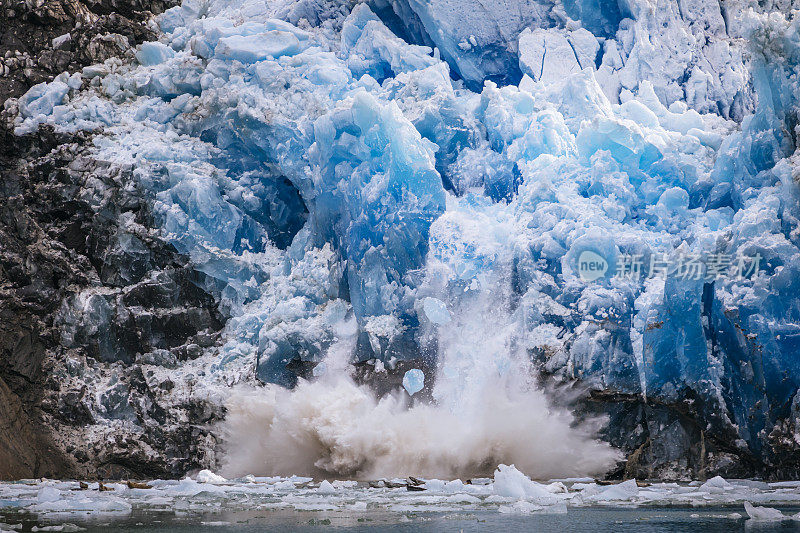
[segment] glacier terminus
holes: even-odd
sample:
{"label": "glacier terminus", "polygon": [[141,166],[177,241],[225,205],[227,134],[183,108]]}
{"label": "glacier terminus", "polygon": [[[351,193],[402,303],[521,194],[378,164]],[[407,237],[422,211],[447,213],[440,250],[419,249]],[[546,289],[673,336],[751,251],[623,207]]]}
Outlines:
{"label": "glacier terminus", "polygon": [[[94,277],[59,301],[53,320],[59,349],[48,354],[47,420],[57,448],[83,473],[113,465],[116,472],[168,478],[207,468],[231,478],[249,475],[373,479],[412,476],[447,479],[490,476],[526,497],[534,480],[609,475],[627,479],[798,478],[800,465],[800,2],[788,0],[184,0],[148,21],[148,37],[138,42],[110,33],[91,41],[119,52],[37,84],[4,104],[4,119],[19,140],[47,133],[81,141],[81,157],[63,167],[77,180],[69,199],[108,225]],[[51,46],[68,47],[67,36]]]}

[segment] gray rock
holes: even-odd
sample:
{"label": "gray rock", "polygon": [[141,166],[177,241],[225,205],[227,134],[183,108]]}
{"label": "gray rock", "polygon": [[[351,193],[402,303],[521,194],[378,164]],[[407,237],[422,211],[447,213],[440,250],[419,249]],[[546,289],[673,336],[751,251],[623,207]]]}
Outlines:
{"label": "gray rock", "polygon": [[[212,347],[225,320],[213,295],[204,290],[204,276],[152,229],[146,192],[128,187],[130,169],[118,169],[92,158],[87,150],[91,134],[60,135],[47,128],[26,137],[14,137],[5,119],[15,112],[10,105],[0,123],[0,426],[0,478],[94,476],[168,477],[208,464],[215,446],[204,425],[222,415],[217,408],[186,399],[170,400],[176,385],[143,369],[172,367],[179,358],[195,358],[203,348]],[[77,71],[92,63],[118,54],[153,36],[144,21],[176,2],[168,0],[49,0],[45,2],[0,1],[0,21],[6,29],[0,36],[0,104],[65,70]],[[114,420],[126,421],[130,430],[111,431]]]}

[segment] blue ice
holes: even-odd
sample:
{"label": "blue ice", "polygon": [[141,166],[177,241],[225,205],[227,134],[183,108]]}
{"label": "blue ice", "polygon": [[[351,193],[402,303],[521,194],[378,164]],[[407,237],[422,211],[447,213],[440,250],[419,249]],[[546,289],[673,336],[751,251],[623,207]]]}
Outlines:
{"label": "blue ice", "polygon": [[[360,3],[332,14],[320,2],[270,8],[262,2],[187,1],[160,17],[162,36],[137,48],[138,65],[98,65],[35,87],[11,106],[20,135],[46,123],[67,131],[94,130],[97,156],[131,170],[136,183],[151,194],[153,212],[163,234],[207,276],[205,283],[231,316],[215,371],[245,374],[255,366],[261,380],[293,385],[292,362],[318,363],[341,336],[342,324],[355,324],[352,361],[437,358],[430,335],[446,335],[460,319],[487,295],[505,295],[503,311],[512,315],[516,341],[539,366],[603,389],[674,401],[692,395],[725,415],[712,420],[711,431],[734,431],[755,451],[765,443],[776,419],[788,416],[800,381],[800,194],[797,177],[799,21],[779,12],[742,11],[741,22],[730,26],[716,2],[688,0],[681,13],[674,3],[568,1],[559,10],[543,0],[502,1],[488,11],[481,2],[446,0]],[[758,274],[685,280],[674,274],[635,281],[614,275],[628,257],[640,257],[645,276],[654,262],[713,254],[762,258]],[[608,273],[590,282],[580,277],[578,259],[587,250],[607,260]]]}

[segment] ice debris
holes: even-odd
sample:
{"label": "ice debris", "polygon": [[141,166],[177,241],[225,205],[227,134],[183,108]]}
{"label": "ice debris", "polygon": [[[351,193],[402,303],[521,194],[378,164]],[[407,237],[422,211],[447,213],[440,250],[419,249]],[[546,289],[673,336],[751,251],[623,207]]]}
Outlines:
{"label": "ice debris", "polygon": [[57,501],[61,499],[61,491],[54,487],[46,486],[39,489],[37,496],[37,501],[41,503],[49,502],[53,502]]}
{"label": "ice debris", "polygon": [[494,474],[494,481],[493,490],[496,495],[520,499],[533,500],[540,503],[555,503],[558,501],[548,489],[544,485],[534,482],[524,474],[516,469],[514,465],[506,465],[500,464]]}
{"label": "ice debris", "polygon": [[699,491],[706,491],[712,493],[723,493],[726,491],[733,490],[733,486],[723,478],[719,476],[715,476],[715,477],[708,480],[699,487]]}
{"label": "ice debris", "polygon": [[423,298],[423,308],[425,315],[430,322],[439,325],[445,325],[451,321],[451,316],[447,308],[445,303],[438,299],[430,297]]}
{"label": "ice debris", "polygon": [[402,382],[403,386],[410,396],[411,396],[423,389],[425,376],[423,371],[419,369],[412,369],[405,372]]}
{"label": "ice debris", "polygon": [[336,488],[327,480],[323,480],[320,484],[321,485],[317,488],[317,492],[321,494],[333,494],[336,492]]}
{"label": "ice debris", "polygon": [[755,506],[749,502],[745,501],[744,506],[746,512],[750,519],[758,521],[779,521],[791,519],[791,517],[785,515],[779,510],[774,508],[762,506]]}
{"label": "ice debris", "polygon": [[225,478],[208,470],[202,470],[196,475],[195,480],[199,483],[220,484],[228,482]]}
{"label": "ice debris", "polygon": [[[766,484],[755,489],[747,480],[728,480],[731,489],[723,493],[709,493],[699,490],[698,484],[653,482],[637,491],[634,479],[602,486],[588,480],[535,482],[511,465],[502,465],[495,471],[494,478],[481,483],[434,479],[419,480],[426,490],[418,492],[408,492],[401,480],[396,480],[389,486],[373,489],[362,483],[324,480],[317,486],[309,485],[311,478],[253,476],[246,481],[232,481],[224,485],[211,485],[193,480],[151,480],[149,490],[131,489],[122,483],[108,483],[111,492],[98,492],[96,482],[90,485],[91,490],[76,490],[78,482],[48,480],[23,483],[0,483],[0,497],[7,521],[18,511],[35,514],[38,519],[51,520],[56,517],[63,521],[69,516],[94,515],[127,516],[134,508],[139,512],[164,512],[174,509],[186,514],[228,511],[252,510],[253,506],[289,510],[326,510],[347,513],[371,509],[379,512],[402,513],[412,510],[416,513],[436,512],[444,508],[455,511],[489,511],[520,514],[541,513],[563,513],[575,508],[600,505],[690,506],[695,508],[743,505],[748,516],[755,521],[797,521],[798,515],[785,514],[772,506],[797,506],[800,502],[796,486],[779,483]],[[590,499],[600,491],[615,495],[614,499]],[[38,494],[57,494],[58,499],[45,502],[38,499]],[[735,512],[725,518],[741,518]]]}

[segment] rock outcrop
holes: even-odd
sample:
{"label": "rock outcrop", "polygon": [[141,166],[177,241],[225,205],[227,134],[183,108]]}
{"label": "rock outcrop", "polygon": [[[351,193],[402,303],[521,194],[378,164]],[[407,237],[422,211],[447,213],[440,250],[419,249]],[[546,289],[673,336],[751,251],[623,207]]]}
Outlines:
{"label": "rock outcrop", "polygon": [[[37,133],[16,137],[5,119],[0,123],[0,429],[0,478],[88,476],[112,477],[173,475],[191,468],[205,452],[195,449],[203,443],[198,426],[214,416],[191,402],[171,411],[160,406],[157,396],[172,391],[170,380],[151,383],[137,362],[137,356],[156,353],[166,361],[191,358],[213,343],[225,320],[212,296],[201,288],[202,278],[175,249],[151,230],[145,192],[130,187],[124,172],[94,159],[87,152],[92,134],[64,135],[43,126]],[[130,52],[130,47],[154,36],[147,21],[174,2],[156,0],[118,1],[4,1],[0,2],[0,104],[59,74]],[[92,431],[97,408],[125,410],[130,423],[110,429],[111,438],[93,440],[87,448],[84,431]],[[70,370],[85,378],[92,368],[116,381],[102,398],[89,400],[85,388],[72,389]],[[105,312],[106,322],[86,323],[71,310],[78,294],[93,293],[85,304]],[[184,417],[178,429],[175,417]]]}

